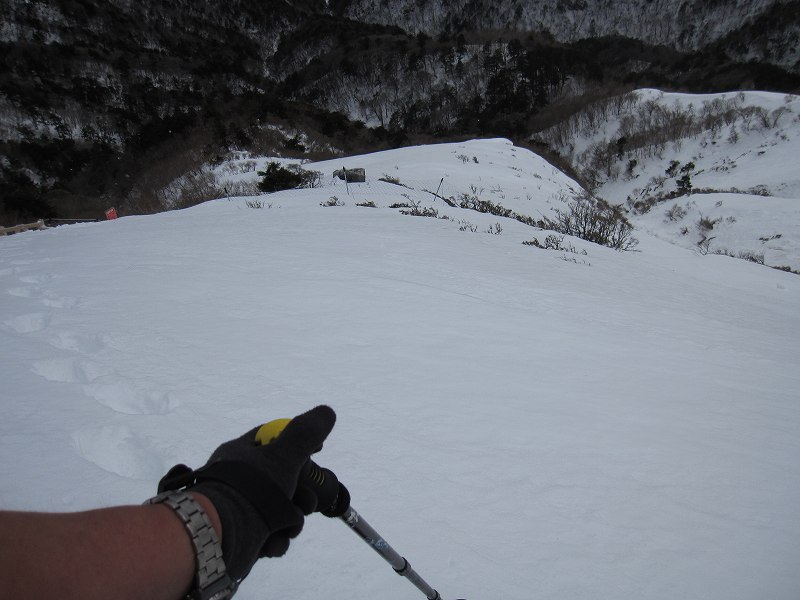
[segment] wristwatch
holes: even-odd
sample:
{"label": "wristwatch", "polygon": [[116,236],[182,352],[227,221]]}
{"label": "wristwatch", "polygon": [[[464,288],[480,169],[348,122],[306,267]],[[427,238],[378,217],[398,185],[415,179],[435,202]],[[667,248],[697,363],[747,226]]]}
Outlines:
{"label": "wristwatch", "polygon": [[184,491],[167,491],[147,500],[144,504],[157,504],[162,503],[170,507],[182,521],[190,537],[195,553],[197,570],[194,583],[194,590],[186,596],[186,600],[228,600],[234,595],[237,586],[230,578],[226,572],[220,541],[205,511],[192,495]]}

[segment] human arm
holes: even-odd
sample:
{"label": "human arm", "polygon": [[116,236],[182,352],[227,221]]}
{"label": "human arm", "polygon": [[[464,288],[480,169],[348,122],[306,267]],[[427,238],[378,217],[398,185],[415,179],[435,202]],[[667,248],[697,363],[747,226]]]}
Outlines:
{"label": "human arm", "polygon": [[[54,598],[45,592],[56,590],[58,598],[181,598],[194,587],[198,565],[189,530],[176,511],[164,504],[120,507],[70,514],[0,513],[0,582],[12,582],[15,598]],[[159,492],[178,490],[197,499],[221,540],[221,552],[227,572],[233,583],[228,589],[232,592],[259,558],[281,556],[302,529],[304,514],[313,511],[296,496],[300,474],[312,454],[320,450],[335,421],[335,413],[328,406],[320,406],[292,419],[274,441],[265,446],[256,441],[256,429],[218,447],[204,467],[194,470],[179,464],[159,483]]]}
{"label": "human arm", "polygon": [[[136,599],[146,598],[172,600],[185,596],[192,586],[195,574],[195,558],[190,539],[181,522],[169,507],[162,505],[123,506],[72,513],[44,513],[0,511],[0,576],[4,597],[17,598],[105,600],[109,598]],[[205,510],[219,536],[221,531],[218,515],[212,503],[199,493],[193,495]]]}

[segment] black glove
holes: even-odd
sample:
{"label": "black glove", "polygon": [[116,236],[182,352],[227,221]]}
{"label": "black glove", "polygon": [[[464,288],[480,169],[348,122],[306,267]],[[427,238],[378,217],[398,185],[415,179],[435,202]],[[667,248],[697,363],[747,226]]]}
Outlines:
{"label": "black glove", "polygon": [[248,574],[258,558],[280,556],[285,553],[291,540],[300,533],[304,520],[303,511],[292,500],[295,496],[301,471],[307,464],[312,454],[318,452],[334,425],[336,417],[332,408],[322,405],[292,419],[276,440],[266,446],[256,443],[256,428],[238,438],[223,444],[214,452],[206,465],[194,472],[182,465],[173,468],[160,483],[158,492],[185,486],[190,491],[201,493],[210,500],[218,512],[222,527],[223,556],[229,576],[235,580],[241,580]]}

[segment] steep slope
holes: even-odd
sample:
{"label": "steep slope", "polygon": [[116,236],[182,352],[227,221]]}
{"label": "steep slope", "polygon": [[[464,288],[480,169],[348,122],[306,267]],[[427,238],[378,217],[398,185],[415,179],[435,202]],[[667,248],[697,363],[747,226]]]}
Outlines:
{"label": "steep slope", "polygon": [[[553,0],[530,3],[504,1],[462,0],[454,2],[403,0],[399,2],[384,0],[342,0],[335,3],[343,14],[362,21],[400,25],[406,30],[436,35],[442,31],[457,32],[464,30],[506,30],[532,32],[545,32],[562,42],[610,36],[621,36],[686,51],[697,50],[722,40],[721,49],[736,50],[738,55],[796,70],[800,67],[797,46],[799,4],[795,1],[738,0],[734,2],[706,2],[699,0],[680,2],[673,0],[637,0],[592,2]],[[749,45],[744,41],[762,35],[762,41],[770,40],[768,50],[763,43]]]}
{"label": "steep slope", "polygon": [[593,105],[561,124],[538,134],[537,138],[567,158],[599,195],[613,203],[625,203],[634,221],[675,243],[704,252],[718,252],[748,257],[775,266],[786,266],[798,271],[796,248],[800,239],[800,218],[796,209],[800,203],[800,181],[795,158],[800,152],[800,100],[799,96],[758,92],[698,95],[666,93],[655,90],[642,90]]}

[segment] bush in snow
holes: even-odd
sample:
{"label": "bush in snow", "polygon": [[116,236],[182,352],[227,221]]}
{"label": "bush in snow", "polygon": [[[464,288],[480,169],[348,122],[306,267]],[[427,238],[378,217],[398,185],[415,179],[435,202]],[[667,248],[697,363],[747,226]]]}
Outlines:
{"label": "bush in snow", "polygon": [[272,208],[272,203],[268,204],[261,200],[246,200],[246,206],[253,209],[262,209],[266,207],[268,208]]}
{"label": "bush in snow", "polygon": [[406,187],[400,182],[399,178],[391,176],[387,174],[383,174],[383,176],[379,178],[379,181],[381,181],[389,183],[396,185]]}
{"label": "bush in snow", "polygon": [[707,217],[701,215],[697,225],[698,230],[702,232],[707,232],[712,230],[716,224],[720,222],[720,219],[713,220]]}
{"label": "bush in snow", "polygon": [[461,208],[472,210],[482,213],[491,214],[497,216],[509,218],[514,218],[515,214],[512,210],[506,208],[499,204],[496,204],[488,200],[480,199],[477,195],[473,195],[462,193],[457,200],[458,206]]}
{"label": "bush in snow", "polygon": [[786,272],[788,272],[793,274],[800,275],[800,271],[795,270],[790,267],[791,266],[787,266],[783,265],[785,266],[772,266],[772,268]]}
{"label": "bush in snow", "polygon": [[578,254],[587,255],[586,250],[578,251],[572,243],[565,243],[563,234],[561,237],[550,233],[545,239],[544,243],[540,243],[536,237],[530,241],[524,241],[523,244],[528,245],[547,250],[554,250],[568,252]]}
{"label": "bush in snow", "polygon": [[436,209],[427,207],[421,207],[421,201],[415,201],[408,199],[409,204],[406,210],[400,210],[401,214],[413,216],[418,216],[435,218],[438,217],[438,212]]}
{"label": "bush in snow", "polygon": [[750,251],[740,251],[737,257],[757,264],[764,265],[765,261],[764,254]]}
{"label": "bush in snow", "polygon": [[632,236],[633,227],[624,215],[622,207],[613,205],[587,194],[583,194],[568,202],[566,210],[560,209],[556,211],[556,219],[546,219],[546,228],[622,251],[631,251],[638,245],[638,240]]}
{"label": "bush in snow", "polygon": [[764,265],[765,261],[764,254],[750,251],[747,250],[736,253],[724,248],[719,248],[709,252],[712,254],[716,254],[749,261],[757,264]]}
{"label": "bush in snow", "polygon": [[314,171],[307,171],[303,169],[298,165],[291,165],[284,167],[278,163],[273,161],[268,164],[265,171],[258,171],[258,175],[263,178],[258,185],[259,191],[270,193],[283,190],[301,188],[313,188],[318,186],[321,180],[321,173]]}
{"label": "bush in snow", "polygon": [[665,214],[669,222],[675,222],[680,220],[684,218],[688,213],[687,209],[677,203],[667,210]]}
{"label": "bush in snow", "polygon": [[459,231],[470,231],[474,233],[477,232],[478,228],[477,226],[465,220],[459,220]]}

